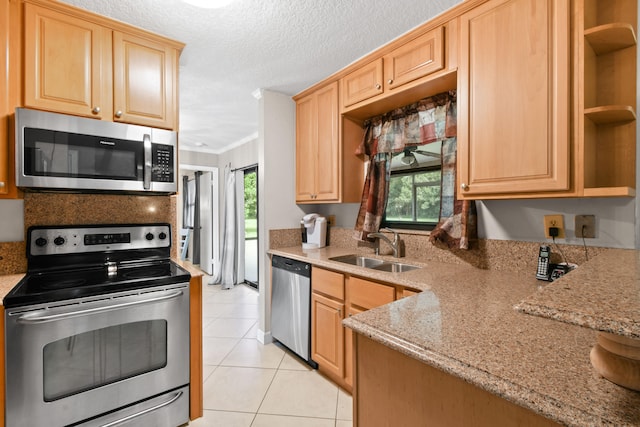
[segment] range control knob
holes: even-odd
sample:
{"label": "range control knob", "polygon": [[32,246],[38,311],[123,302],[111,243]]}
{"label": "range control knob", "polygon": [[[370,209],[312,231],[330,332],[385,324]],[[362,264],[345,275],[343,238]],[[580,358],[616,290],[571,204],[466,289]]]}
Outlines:
{"label": "range control knob", "polygon": [[59,246],[63,245],[66,241],[64,237],[60,236],[59,236],[54,239],[54,244],[57,246]]}
{"label": "range control knob", "polygon": [[160,240],[165,240],[167,238],[167,234],[163,232],[160,232],[158,236]]}
{"label": "range control knob", "polygon": [[154,235],[150,232],[145,235],[146,240],[149,240],[150,241],[154,239]]}
{"label": "range control knob", "polygon": [[44,237],[40,237],[35,240],[35,242],[36,246],[41,247],[45,246],[47,243],[47,239],[43,238]]}

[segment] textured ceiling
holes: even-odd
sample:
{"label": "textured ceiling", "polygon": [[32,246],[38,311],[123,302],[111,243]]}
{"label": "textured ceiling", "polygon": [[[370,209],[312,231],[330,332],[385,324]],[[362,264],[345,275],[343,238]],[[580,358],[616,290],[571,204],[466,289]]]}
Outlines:
{"label": "textured ceiling", "polygon": [[[180,142],[183,148],[219,153],[237,145],[257,135],[258,125],[257,100],[251,95],[257,88],[293,95],[335,72],[382,45],[456,4],[459,0],[239,0],[222,9],[202,9],[174,0],[65,0],[63,1],[172,38],[187,44],[180,58]],[[195,143],[206,144],[199,149]]]}

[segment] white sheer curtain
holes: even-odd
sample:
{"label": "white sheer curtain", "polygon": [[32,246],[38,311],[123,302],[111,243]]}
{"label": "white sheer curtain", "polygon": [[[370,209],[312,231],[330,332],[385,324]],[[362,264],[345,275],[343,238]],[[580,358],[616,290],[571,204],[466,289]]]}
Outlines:
{"label": "white sheer curtain", "polygon": [[224,289],[231,289],[238,283],[244,282],[244,180],[242,171],[233,171],[226,167],[225,171],[223,223],[221,232],[222,238],[220,261],[221,268],[212,278],[210,284],[221,284]]}

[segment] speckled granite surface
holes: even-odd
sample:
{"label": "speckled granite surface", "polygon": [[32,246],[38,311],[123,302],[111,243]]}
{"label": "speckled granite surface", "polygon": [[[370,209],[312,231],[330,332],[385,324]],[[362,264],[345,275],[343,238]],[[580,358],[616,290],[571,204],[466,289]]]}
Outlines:
{"label": "speckled granite surface", "polygon": [[[516,271],[531,274],[536,271],[538,251],[540,243],[506,240],[488,240],[484,239],[473,242],[472,250],[452,250],[434,245],[430,243],[428,233],[422,233],[418,234],[401,232],[401,238],[404,243],[406,257],[429,261],[436,261],[454,264],[471,266],[482,269],[509,271]],[[354,252],[369,254],[374,254],[374,244],[360,243],[353,239],[353,229],[336,227],[329,230],[330,246],[344,248]],[[291,247],[301,245],[301,235],[299,229],[282,229],[280,230],[270,230],[270,237],[269,248],[274,249]],[[585,252],[583,246],[567,245],[559,245],[566,257],[567,261],[579,265],[585,262]],[[611,250],[610,248],[588,247],[588,253],[590,258]],[[554,247],[551,262],[558,263],[562,260]],[[383,243],[380,248],[382,254],[392,254],[389,246]]]}
{"label": "speckled granite surface", "polygon": [[13,274],[9,275],[0,275],[0,306],[3,299],[11,290],[24,276],[24,274]]}
{"label": "speckled granite surface", "polygon": [[330,261],[330,257],[353,253],[353,249],[332,247],[304,252],[297,247],[273,249],[270,253],[306,261],[316,265],[372,279],[400,284],[424,291],[418,295],[403,299],[349,318],[343,322],[348,327],[409,356],[436,367],[490,392],[556,421],[571,426],[597,426],[601,425],[640,426],[640,393],[616,386],[595,373],[589,360],[589,351],[596,340],[594,331],[534,316],[527,316],[514,310],[513,306],[533,293],[542,285],[531,274],[480,269],[464,265],[404,258],[403,262],[422,265],[423,269],[402,273],[387,273]]}
{"label": "speckled granite surface", "polygon": [[516,306],[517,310],[526,313],[561,321],[640,340],[640,252],[635,250],[616,250],[612,249],[589,261],[559,280],[526,298]]}

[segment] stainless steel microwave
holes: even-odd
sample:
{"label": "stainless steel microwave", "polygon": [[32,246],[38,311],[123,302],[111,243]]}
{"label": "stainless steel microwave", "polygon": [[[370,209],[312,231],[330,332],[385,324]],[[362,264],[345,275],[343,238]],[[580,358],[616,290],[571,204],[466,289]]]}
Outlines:
{"label": "stainless steel microwave", "polygon": [[171,131],[129,124],[117,123],[22,108],[16,108],[16,185],[26,189],[57,190],[66,190],[82,192],[98,191],[172,193],[177,192],[177,133]]}

